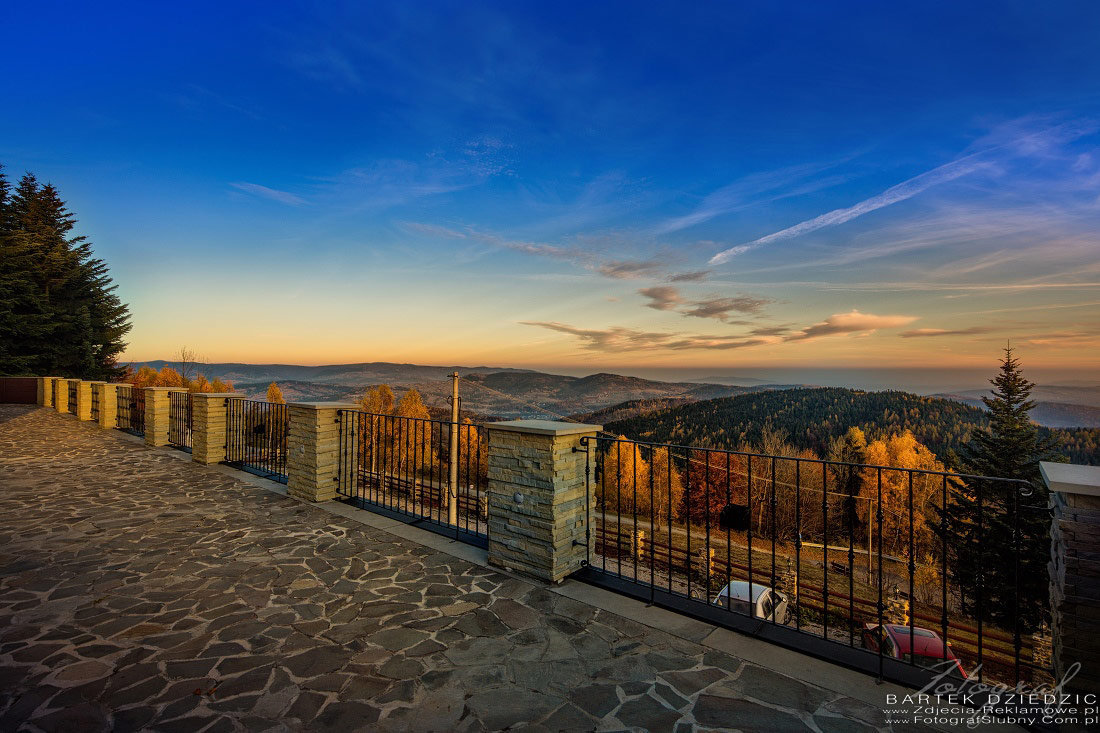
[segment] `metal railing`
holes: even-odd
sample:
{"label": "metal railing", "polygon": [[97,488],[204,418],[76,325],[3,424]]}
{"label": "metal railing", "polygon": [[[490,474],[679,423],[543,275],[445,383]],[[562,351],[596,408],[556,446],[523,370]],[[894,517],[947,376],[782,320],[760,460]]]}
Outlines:
{"label": "metal railing", "polygon": [[116,387],[117,397],[116,427],[122,430],[139,436],[144,434],[145,394],[144,389],[131,386],[121,386]]}
{"label": "metal railing", "polygon": [[193,420],[193,400],[190,392],[169,392],[169,444],[184,451],[190,452],[192,448]]}
{"label": "metal railing", "polygon": [[[475,424],[370,413],[353,410],[340,410],[340,462],[337,494],[348,503],[398,518],[476,545],[487,546],[488,524],[487,466],[488,454],[484,428]],[[452,441],[452,429],[458,433]]]}
{"label": "metal railing", "polygon": [[78,382],[74,381],[68,381],[68,397],[69,411],[75,414],[77,410],[78,392]]}
{"label": "metal railing", "polygon": [[1035,529],[1049,527],[1049,513],[1027,482],[933,471],[589,437],[586,479],[589,514],[588,561],[582,579],[908,684],[922,685],[939,671],[960,669],[982,680],[1033,685],[1051,681],[1045,575],[1037,580],[1021,570],[1030,554],[1050,545]]}
{"label": "metal railing", "polygon": [[98,422],[100,415],[100,392],[96,385],[91,386],[90,413],[90,420]]}
{"label": "metal railing", "polygon": [[56,408],[59,403],[59,381],[60,380],[56,379],[51,380],[52,403]]}
{"label": "metal railing", "polygon": [[276,481],[287,483],[287,447],[288,419],[287,406],[282,404],[233,398],[227,400],[227,426],[226,461],[243,469]]}

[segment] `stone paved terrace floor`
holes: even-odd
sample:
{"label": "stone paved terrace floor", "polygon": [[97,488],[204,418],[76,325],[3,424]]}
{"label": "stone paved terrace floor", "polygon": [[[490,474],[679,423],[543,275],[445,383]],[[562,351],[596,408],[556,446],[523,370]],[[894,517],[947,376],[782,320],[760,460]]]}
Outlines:
{"label": "stone paved terrace floor", "polygon": [[5,405],[0,406],[0,730],[60,731],[465,730],[686,730],[849,731],[888,730],[879,707],[786,676],[708,646],[638,623],[550,588],[514,578],[409,538],[423,531],[402,527],[392,532],[356,521],[356,509],[335,513],[279,495],[224,467],[198,467],[170,449],[150,449],[130,438],[44,409]]}

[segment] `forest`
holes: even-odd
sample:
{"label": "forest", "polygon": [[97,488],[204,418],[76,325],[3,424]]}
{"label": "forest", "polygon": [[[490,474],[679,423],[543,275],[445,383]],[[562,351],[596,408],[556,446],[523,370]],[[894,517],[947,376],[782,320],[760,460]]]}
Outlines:
{"label": "forest", "polygon": [[[984,410],[951,400],[897,391],[869,392],[839,388],[807,388],[768,391],[703,401],[655,411],[606,424],[605,430],[637,440],[672,443],[707,448],[733,449],[742,445],[761,445],[765,432],[777,432],[795,448],[825,457],[831,443],[853,427],[859,427],[871,441],[909,431],[950,469],[958,469],[958,453],[971,441],[976,432],[987,427],[989,419]],[[1073,463],[1100,464],[1100,428],[1039,428],[1039,434],[1056,438],[1059,452]]]}

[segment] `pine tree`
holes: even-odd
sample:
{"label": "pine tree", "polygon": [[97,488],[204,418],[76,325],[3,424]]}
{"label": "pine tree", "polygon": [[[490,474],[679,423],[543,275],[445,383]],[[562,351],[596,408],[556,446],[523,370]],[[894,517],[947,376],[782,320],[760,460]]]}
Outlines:
{"label": "pine tree", "polygon": [[1056,452],[1057,444],[1054,436],[1043,437],[1028,415],[1035,403],[1029,397],[1035,385],[1024,377],[1010,347],[1006,348],[999,375],[990,381],[994,388],[991,396],[982,398],[990,414],[989,428],[978,432],[960,457],[966,474],[1026,481],[1029,486],[1001,481],[971,479],[956,482],[951,491],[947,522],[949,572],[960,592],[965,612],[980,616],[1012,628],[1018,619],[1022,631],[1039,625],[1049,596],[1046,565],[1049,558],[1049,517],[1047,512],[1048,492],[1040,477],[1039,462],[1065,460]]}
{"label": "pine tree", "polygon": [[41,183],[28,172],[12,191],[0,172],[0,374],[57,374],[88,379],[113,379],[124,374],[116,359],[124,348],[123,338],[130,329],[128,308],[118,299],[105,262],[94,257],[90,244],[83,236],[72,236],[76,221],[53,185]]}

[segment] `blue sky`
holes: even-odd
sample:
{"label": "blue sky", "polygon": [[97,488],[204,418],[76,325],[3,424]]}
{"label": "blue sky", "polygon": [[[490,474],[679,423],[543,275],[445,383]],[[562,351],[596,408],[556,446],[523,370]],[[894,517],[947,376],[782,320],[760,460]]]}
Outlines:
{"label": "blue sky", "polygon": [[0,43],[8,71],[1,80],[0,158],[11,176],[28,169],[60,186],[135,312],[129,357],[166,358],[184,343],[217,360],[323,363],[372,360],[596,368],[987,365],[1010,337],[1031,364],[1096,370],[1100,356],[1100,6],[1088,2],[939,4],[797,3],[774,9],[715,3],[691,7],[463,2],[346,4],[22,5],[0,11]]}

